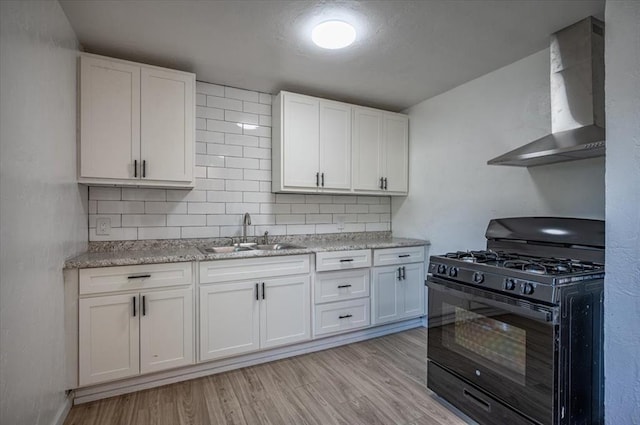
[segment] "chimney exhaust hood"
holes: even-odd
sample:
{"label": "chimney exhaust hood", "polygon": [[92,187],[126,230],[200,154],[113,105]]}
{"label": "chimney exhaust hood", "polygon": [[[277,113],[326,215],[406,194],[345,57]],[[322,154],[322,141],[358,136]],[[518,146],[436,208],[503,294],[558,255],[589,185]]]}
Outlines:
{"label": "chimney exhaust hood", "polygon": [[550,50],[550,88],[552,127],[553,133],[491,160],[486,163],[492,165],[522,166],[527,167],[583,159],[605,155],[604,77],[604,23],[593,17],[588,17],[552,35]]}

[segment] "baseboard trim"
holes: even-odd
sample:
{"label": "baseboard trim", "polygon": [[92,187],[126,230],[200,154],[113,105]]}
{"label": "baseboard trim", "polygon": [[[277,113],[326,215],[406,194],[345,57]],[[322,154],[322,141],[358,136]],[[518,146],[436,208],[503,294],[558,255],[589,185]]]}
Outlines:
{"label": "baseboard trim", "polygon": [[323,350],[339,346],[379,337],[423,326],[423,318],[419,317],[405,321],[393,323],[334,336],[327,337],[289,346],[282,347],[194,365],[114,382],[76,389],[74,393],[73,404],[79,404],[147,389],[206,376],[281,359]]}
{"label": "baseboard trim", "polygon": [[65,397],[64,401],[59,408],[51,424],[52,425],[63,425],[73,404],[73,392],[69,392]]}

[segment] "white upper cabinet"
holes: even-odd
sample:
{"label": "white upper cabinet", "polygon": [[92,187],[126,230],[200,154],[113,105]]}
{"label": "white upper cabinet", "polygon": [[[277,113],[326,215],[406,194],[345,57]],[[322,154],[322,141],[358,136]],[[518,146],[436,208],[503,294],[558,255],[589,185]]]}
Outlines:
{"label": "white upper cabinet", "polygon": [[330,193],[348,193],[351,188],[351,106],[346,104],[282,91],[276,98],[272,109],[273,113],[273,187],[275,192]]}
{"label": "white upper cabinet", "polygon": [[195,74],[159,68],[95,55],[83,54],[80,59],[80,101],[79,182],[89,184],[146,186],[157,187],[193,187],[195,128]]}
{"label": "white upper cabinet", "polygon": [[354,107],[353,144],[353,188],[355,192],[360,193],[395,195],[404,195],[408,193],[408,119],[406,115],[392,113],[368,108]]}
{"label": "white upper cabinet", "polygon": [[408,191],[408,116],[287,92],[281,92],[275,99],[273,104],[272,153],[272,187],[274,192],[333,193],[339,194],[356,193],[378,195],[406,195]]}

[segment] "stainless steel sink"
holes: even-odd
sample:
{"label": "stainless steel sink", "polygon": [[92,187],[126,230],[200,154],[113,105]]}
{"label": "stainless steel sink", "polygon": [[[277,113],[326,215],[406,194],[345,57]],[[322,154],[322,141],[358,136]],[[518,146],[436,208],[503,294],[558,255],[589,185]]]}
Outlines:
{"label": "stainless steel sink", "polygon": [[303,249],[304,247],[296,245],[285,243],[275,243],[277,244],[259,245],[261,244],[257,245],[252,249],[263,250],[280,250],[299,249]]}
{"label": "stainless steel sink", "polygon": [[270,251],[277,250],[302,249],[305,247],[286,243],[277,243],[275,244],[264,244],[260,245],[256,244],[236,244],[229,246],[203,247],[198,247],[199,250],[205,254],[218,253],[225,253],[242,252],[260,250]]}
{"label": "stainless steel sink", "polygon": [[221,246],[217,247],[198,247],[199,250],[205,254],[216,253],[231,253],[236,252],[251,251],[253,248],[246,246]]}

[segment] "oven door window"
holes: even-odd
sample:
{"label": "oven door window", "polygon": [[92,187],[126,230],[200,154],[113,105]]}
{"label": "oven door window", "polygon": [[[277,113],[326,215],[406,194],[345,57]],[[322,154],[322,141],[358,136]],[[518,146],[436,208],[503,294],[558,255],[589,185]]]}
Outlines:
{"label": "oven door window", "polygon": [[443,328],[442,342],[445,347],[471,360],[520,385],[525,385],[526,367],[526,330],[500,320],[502,312],[497,309],[485,309],[480,305],[472,306],[467,309],[443,303],[443,309],[452,314],[454,325]]}
{"label": "oven door window", "polygon": [[512,304],[506,305],[496,302],[494,294],[479,290],[463,293],[448,288],[440,290],[429,282],[428,339],[428,356],[430,360],[472,383],[517,409],[522,413],[542,423],[548,423],[552,415],[554,367],[557,356],[554,341],[554,324],[543,319],[537,320],[525,312],[521,312]]}

